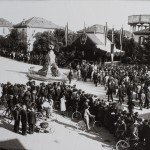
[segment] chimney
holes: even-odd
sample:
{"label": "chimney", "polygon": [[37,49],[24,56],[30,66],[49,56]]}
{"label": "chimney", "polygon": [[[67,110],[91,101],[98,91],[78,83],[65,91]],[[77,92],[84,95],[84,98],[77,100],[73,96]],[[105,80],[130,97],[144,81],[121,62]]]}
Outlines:
{"label": "chimney", "polygon": [[23,26],[25,23],[25,19],[23,19],[22,24]]}

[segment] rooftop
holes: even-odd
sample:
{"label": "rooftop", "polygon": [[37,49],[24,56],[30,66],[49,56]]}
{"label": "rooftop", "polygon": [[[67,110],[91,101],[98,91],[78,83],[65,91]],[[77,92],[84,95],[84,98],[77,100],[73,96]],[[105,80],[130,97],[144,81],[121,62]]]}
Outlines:
{"label": "rooftop", "polygon": [[94,34],[90,34],[88,33],[87,35],[94,44],[99,45],[103,45],[103,44],[99,38]]}
{"label": "rooftop", "polygon": [[12,27],[12,23],[6,20],[7,19],[0,18],[0,27]]}
{"label": "rooftop", "polygon": [[13,26],[17,28],[23,27],[26,27],[39,28],[53,29],[60,28],[60,27],[52,22],[47,20],[43,18],[37,17],[33,17],[27,20],[24,20],[21,22]]}
{"label": "rooftop", "polygon": [[[87,28],[86,29],[86,33],[99,33],[104,34],[104,26],[102,25],[96,24]],[[76,32],[81,33],[85,30],[83,29]]]}

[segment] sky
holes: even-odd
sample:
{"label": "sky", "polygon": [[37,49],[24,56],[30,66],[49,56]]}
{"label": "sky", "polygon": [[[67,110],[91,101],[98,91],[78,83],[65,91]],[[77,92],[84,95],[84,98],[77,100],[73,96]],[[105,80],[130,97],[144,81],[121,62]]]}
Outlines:
{"label": "sky", "polygon": [[7,1],[0,0],[0,18],[2,18],[6,19],[14,24],[16,24],[20,22],[24,19],[28,19],[32,17],[41,17],[51,21],[56,24],[61,26],[65,26],[68,21],[69,30],[70,29],[74,31],[77,31],[83,28],[85,22],[86,27],[96,24],[98,24],[105,25],[106,21],[108,23],[108,27],[111,28],[114,26],[115,29],[120,29],[123,25],[123,28],[130,31],[130,27],[128,24],[128,16],[133,15],[146,14],[150,14],[150,1],[139,1],[131,0],[133,1],[111,0],[103,1],[93,0],[95,1],[89,0],[82,0],[78,1],[70,0],[49,0],[51,1],[45,0],[33,0],[31,1],[27,0],[21,1],[10,0],[12,1],[6,0]]}

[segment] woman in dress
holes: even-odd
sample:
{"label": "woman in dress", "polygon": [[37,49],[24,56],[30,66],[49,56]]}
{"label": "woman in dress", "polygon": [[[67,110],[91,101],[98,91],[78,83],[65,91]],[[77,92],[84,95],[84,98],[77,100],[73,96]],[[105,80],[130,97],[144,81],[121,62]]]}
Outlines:
{"label": "woman in dress", "polygon": [[60,107],[61,113],[64,117],[65,114],[66,108],[66,99],[64,95],[63,95],[61,99],[60,100]]}

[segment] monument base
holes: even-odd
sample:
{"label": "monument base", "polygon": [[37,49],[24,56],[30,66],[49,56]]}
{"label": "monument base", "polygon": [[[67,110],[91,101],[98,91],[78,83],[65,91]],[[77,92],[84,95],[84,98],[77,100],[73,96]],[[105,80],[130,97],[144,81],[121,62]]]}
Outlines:
{"label": "monument base", "polygon": [[39,72],[33,71],[32,72],[28,72],[27,76],[28,76],[29,79],[40,80],[38,81],[52,82],[64,82],[64,83],[68,80],[66,74],[65,76],[62,72],[59,76],[54,77],[56,76],[52,76],[52,74],[46,73],[48,74],[43,75],[45,74],[40,75],[42,74],[39,74]]}

